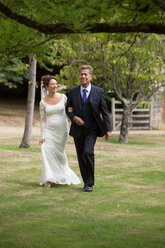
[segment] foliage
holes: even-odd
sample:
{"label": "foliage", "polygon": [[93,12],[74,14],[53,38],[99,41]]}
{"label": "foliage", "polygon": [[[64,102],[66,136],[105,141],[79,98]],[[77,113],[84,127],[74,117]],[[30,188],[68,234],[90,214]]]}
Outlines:
{"label": "foliage", "polygon": [[68,88],[75,85],[79,84],[78,75],[78,67],[82,64],[91,64],[94,69],[93,83],[104,88],[107,101],[109,100],[110,92],[114,94],[114,92],[123,104],[123,111],[121,131],[122,142],[128,142],[128,136],[129,118],[133,109],[143,100],[150,100],[153,95],[163,86],[165,85],[164,74],[165,70],[164,57],[164,36],[138,34],[122,35],[97,34],[93,35],[85,35],[80,35],[69,37],[55,43],[54,47],[55,57],[60,57],[59,63],[65,64],[60,73],[59,82],[66,84]]}
{"label": "foliage", "polygon": [[157,88],[164,82],[164,70],[163,72],[164,64],[163,56],[164,50],[163,41],[164,37],[160,37],[156,35],[119,35],[97,34],[93,35],[72,35],[72,37],[66,37],[63,39],[54,42],[54,55],[56,63],[64,66],[61,71],[58,79],[60,83],[65,84],[69,87],[79,84],[78,75],[78,67],[82,64],[91,64],[94,68],[94,74],[93,83],[104,88],[107,96],[109,90],[114,90],[122,102],[128,101],[124,99],[134,99],[144,100],[152,96]]}
{"label": "foliage", "polygon": [[[164,16],[159,4],[155,1],[148,0],[146,1],[133,1],[129,0],[121,1],[104,1],[96,0],[98,1],[90,0],[86,1],[82,0],[70,1],[55,1],[51,0],[47,1],[17,0],[4,0],[0,2],[2,3],[15,13],[31,20],[43,24],[47,24],[51,23],[51,25],[61,23],[67,24],[72,23],[74,31],[82,29],[80,30],[87,32],[89,28],[85,28],[85,24],[105,23],[109,23],[116,26],[116,22],[121,23],[119,22],[137,23],[139,22],[144,23],[148,22],[157,23],[164,21]],[[54,58],[50,56],[51,50],[52,39],[59,39],[57,36],[45,35],[33,29],[9,19],[1,13],[0,30],[1,41],[0,44],[0,66],[9,63],[14,56],[21,59],[27,57],[31,54],[35,54],[42,67],[51,71],[51,68],[47,67],[46,60],[53,64]],[[66,41],[62,44],[60,44],[61,50],[57,44],[55,49],[58,49],[56,63],[61,65],[65,64],[68,65],[68,58],[63,54],[62,47],[67,46]],[[75,57],[74,49],[68,44],[67,52],[70,56]],[[90,46],[95,46],[96,44],[94,37],[90,37]],[[106,80],[100,74],[100,81],[102,86]],[[68,76],[72,76],[73,73],[68,66]],[[62,53],[63,61],[62,63],[60,58],[59,53]],[[97,49],[93,48],[92,49],[97,53]],[[72,35],[69,39],[75,39]],[[104,35],[100,35],[104,39]],[[76,81],[76,77],[74,77],[74,81]],[[105,87],[110,88],[105,84]],[[93,38],[93,45],[91,43]],[[65,69],[66,72],[67,67]]]}
{"label": "foliage", "polygon": [[57,78],[60,84],[66,84],[68,89],[74,86],[79,84],[79,76],[78,67],[83,64],[91,64],[94,68],[93,83],[98,86],[103,87],[108,98],[109,83],[104,76],[104,72],[100,64],[100,60],[99,56],[101,56],[101,50],[98,51],[97,43],[97,39],[94,35],[85,35],[79,35],[65,36],[64,38],[54,41],[54,47],[53,51],[55,63],[59,65],[63,66],[60,72],[60,75],[56,75]]}
{"label": "foliage", "polygon": [[[48,35],[45,39],[45,35],[38,32],[32,29],[30,29],[11,20],[1,16],[0,27],[0,35],[1,39],[0,46],[0,65],[2,65],[6,64],[14,57],[25,58],[29,56],[29,54],[35,54],[41,61],[42,57],[42,54],[47,50],[50,43],[48,41],[53,37],[49,36]],[[46,46],[46,41],[48,42],[47,45]]]}
{"label": "foliage", "polygon": [[6,18],[1,18],[0,33],[1,38],[0,47],[0,73],[1,77],[0,79],[0,83],[4,84],[5,86],[12,87],[18,83],[22,83],[23,81],[27,81],[28,77],[28,66],[29,60],[28,58],[30,54],[35,54],[36,59],[40,63],[40,67],[51,71],[53,67],[52,60],[51,52],[52,42],[53,37],[49,36],[45,37],[45,35],[21,25],[17,23]]}
{"label": "foliage", "polygon": [[[129,0],[121,1],[98,1],[90,0],[86,1],[82,0],[70,1],[55,1],[51,0],[47,1],[17,0],[3,0],[2,3],[15,13],[36,22],[43,24],[50,24],[52,25],[60,23],[68,24],[72,23],[74,32],[79,32],[80,28],[84,32],[88,32],[88,28],[84,26],[87,24],[104,23],[109,23],[117,27],[117,23],[141,23],[148,23],[146,22],[157,23],[164,23],[164,16],[159,4],[155,1],[148,0],[146,1],[133,1]],[[70,88],[73,79],[74,83],[77,81],[77,76],[68,64],[72,59],[72,66],[77,53],[75,50],[86,49],[88,51],[83,52],[82,60],[85,62],[90,60],[93,65],[92,58],[98,63],[97,73],[97,79],[100,86],[104,85],[107,93],[110,86],[107,82],[106,76],[102,75],[102,69],[99,64],[100,59],[96,58],[101,52],[104,53],[104,60],[109,57],[106,46],[110,36],[105,34],[90,36],[71,36],[62,42],[55,44],[54,48],[55,52],[52,57],[51,53],[52,39],[60,40],[60,38],[51,34],[45,35],[31,28],[27,27],[29,25],[23,25],[9,19],[1,13],[0,30],[0,36],[2,37],[0,45],[0,66],[11,62],[9,61],[14,57],[21,58],[25,58],[29,56],[29,54],[35,54],[42,67],[51,71],[51,68],[47,64],[46,60],[53,65],[57,64],[61,66],[65,65],[65,73],[60,75],[65,79],[70,78],[70,82],[66,82]],[[78,45],[78,47],[72,45],[72,40],[76,39],[78,37],[78,40],[84,39],[84,43],[82,40]],[[95,52],[96,56],[91,54],[89,59],[88,50],[91,50]],[[121,47],[118,47],[116,53],[123,49],[121,42]],[[131,35],[125,35],[128,36],[128,46]],[[84,44],[89,38],[90,44]],[[112,39],[114,35],[112,33],[111,38]],[[61,48],[65,47],[63,52]],[[66,57],[69,53],[69,59]],[[58,58],[54,58],[55,54]],[[59,29],[62,30],[63,26]]]}
{"label": "foliage", "polygon": [[17,83],[21,83],[22,84],[25,79],[28,80],[28,71],[29,67],[28,64],[23,63],[22,61],[17,58],[13,58],[7,66],[1,66],[0,69],[0,84],[4,84],[4,85],[9,87],[10,88],[17,87]]}
{"label": "foliage", "polygon": [[83,0],[77,0],[73,1],[69,0],[58,1],[48,0],[50,1],[15,0],[5,0],[0,3],[0,11],[10,18],[15,20],[27,26],[38,30],[46,34],[60,33],[91,32],[95,33],[100,32],[140,32],[148,32],[164,33],[164,15],[165,5],[163,1],[155,0],[136,0],[132,1],[130,0],[118,1],[114,0],[110,1],[92,0],[85,1]]}
{"label": "foliage", "polygon": [[165,83],[164,78],[164,69],[163,46],[162,42],[165,37],[161,37],[154,35],[137,35],[134,37],[126,37],[126,39],[122,39],[118,42],[114,44],[112,49],[113,55],[110,68],[108,68],[111,73],[113,85],[116,92],[121,101],[125,104],[127,104],[134,99],[138,101],[145,100],[149,100],[152,95]]}

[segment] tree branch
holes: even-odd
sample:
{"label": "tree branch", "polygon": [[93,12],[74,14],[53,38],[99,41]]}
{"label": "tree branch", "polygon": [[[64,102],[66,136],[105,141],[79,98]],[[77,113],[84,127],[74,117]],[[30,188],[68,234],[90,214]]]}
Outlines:
{"label": "tree branch", "polygon": [[[100,23],[88,24],[82,25],[79,29],[75,29],[73,24],[60,23],[52,24],[42,24],[34,20],[32,20],[26,17],[13,12],[10,8],[6,7],[4,4],[0,3],[0,12],[7,16],[9,18],[18,22],[19,23],[29,27],[37,30],[45,34],[60,34],[64,33],[68,34],[75,33],[88,33],[86,32],[95,33],[130,33],[134,32],[138,33],[139,32],[148,33],[165,34],[165,24],[159,23],[114,23],[116,24]],[[158,0],[162,3],[163,1]],[[155,0],[157,3],[158,1]]]}
{"label": "tree branch", "polygon": [[49,38],[44,40],[37,44],[33,45],[32,44],[32,48],[41,46],[51,40],[55,38],[53,37],[49,37]]}
{"label": "tree branch", "polygon": [[153,2],[165,11],[165,1],[163,0],[152,0],[152,2]]}
{"label": "tree branch", "polygon": [[123,53],[122,53],[118,59],[118,62],[125,54],[129,53],[128,52],[133,46],[136,42],[136,39],[138,35],[137,32],[134,37],[134,40],[133,41],[127,50]]}

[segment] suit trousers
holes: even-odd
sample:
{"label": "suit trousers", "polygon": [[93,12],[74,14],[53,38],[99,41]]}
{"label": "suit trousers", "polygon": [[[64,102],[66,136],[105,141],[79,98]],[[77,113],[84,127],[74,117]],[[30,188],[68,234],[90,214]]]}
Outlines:
{"label": "suit trousers", "polygon": [[96,142],[97,136],[98,135],[93,134],[90,134],[86,135],[82,135],[79,137],[74,137],[74,141],[76,149],[79,165],[80,170],[82,178],[84,182],[85,186],[93,186],[94,184],[94,146]]}

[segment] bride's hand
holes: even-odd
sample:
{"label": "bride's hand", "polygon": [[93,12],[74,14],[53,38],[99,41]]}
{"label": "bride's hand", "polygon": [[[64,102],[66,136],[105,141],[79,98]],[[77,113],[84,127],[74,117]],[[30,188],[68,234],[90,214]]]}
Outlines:
{"label": "bride's hand", "polygon": [[68,107],[68,112],[73,112],[73,108],[72,107]]}
{"label": "bride's hand", "polygon": [[41,84],[42,89],[44,86],[44,82],[43,81],[40,82]]}
{"label": "bride's hand", "polygon": [[44,143],[45,141],[44,137],[43,139],[42,137],[39,141],[39,143],[40,145]]}

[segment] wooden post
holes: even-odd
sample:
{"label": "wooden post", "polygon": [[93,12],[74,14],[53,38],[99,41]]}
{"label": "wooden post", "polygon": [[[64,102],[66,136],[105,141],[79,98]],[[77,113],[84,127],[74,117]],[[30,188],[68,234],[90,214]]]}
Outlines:
{"label": "wooden post", "polygon": [[115,131],[115,118],[116,120],[115,115],[115,98],[112,98],[111,106],[112,112],[112,130]]}
{"label": "wooden post", "polygon": [[153,128],[153,99],[150,103],[150,119],[149,126],[149,130],[152,130]]}

